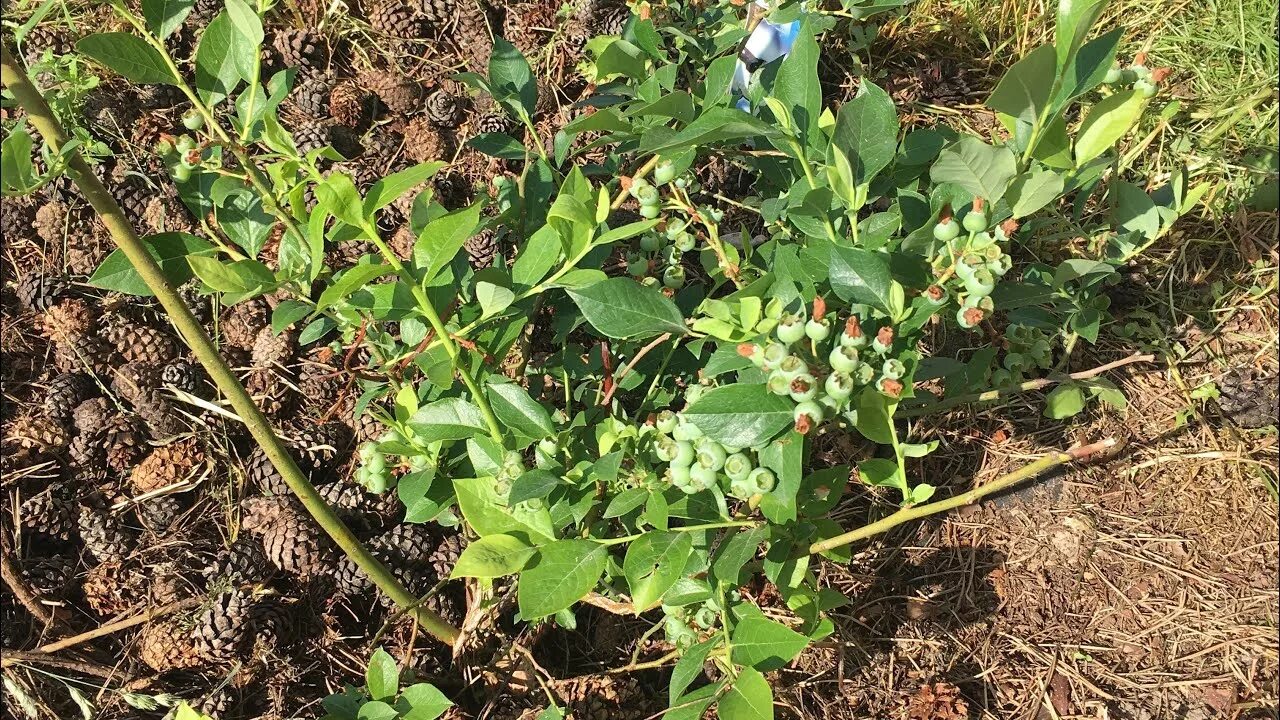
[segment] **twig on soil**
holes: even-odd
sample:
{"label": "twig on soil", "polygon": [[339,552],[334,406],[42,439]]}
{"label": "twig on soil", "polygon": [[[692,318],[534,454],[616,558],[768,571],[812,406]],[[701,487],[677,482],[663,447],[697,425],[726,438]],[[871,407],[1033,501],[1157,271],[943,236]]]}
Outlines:
{"label": "twig on soil", "polygon": [[83,661],[68,660],[49,656],[36,651],[23,651],[4,648],[2,652],[3,658],[2,665],[6,668],[17,665],[24,664],[42,665],[77,672],[104,679],[110,679],[122,677],[115,669],[95,663]]}
{"label": "twig on soil", "polygon": [[1028,381],[1012,387],[959,396],[909,407],[902,407],[895,414],[895,418],[907,418],[923,416],[962,405],[968,404],[994,401],[1006,396],[1032,392],[1056,384],[1076,380],[1089,379],[1126,365],[1154,361],[1155,355],[1134,353],[1128,357],[1087,370],[1064,375],[1056,374],[1044,378]]}
{"label": "twig on soil", "polygon": [[884,532],[904,523],[974,503],[986,496],[1011,488],[1052,468],[1081,459],[1113,447],[1118,443],[1114,438],[1062,451],[1056,451],[993,481],[951,498],[902,509],[880,520],[843,534],[814,543],[809,548],[809,553],[814,554],[841,547]]}
{"label": "twig on soil", "polygon": [[7,537],[0,536],[0,573],[5,583],[14,595],[35,619],[41,622],[47,627],[61,627],[62,623],[40,603],[38,596],[27,586],[13,560]]}
{"label": "twig on soil", "polygon": [[597,593],[590,593],[581,601],[614,614],[623,615],[635,615],[632,603],[615,601]]}
{"label": "twig on soil", "polygon": [[203,595],[157,607],[126,619],[106,624],[94,629],[57,641],[40,646],[31,652],[38,654],[48,654],[69,648],[99,637],[108,635],[178,612],[200,605],[205,599]]}
{"label": "twig on soil", "polygon": [[655,348],[671,338],[672,334],[668,332],[657,337],[638,351],[628,362],[617,375],[613,376],[611,385],[604,395],[599,404],[608,405],[622,380],[630,374],[641,359]]}

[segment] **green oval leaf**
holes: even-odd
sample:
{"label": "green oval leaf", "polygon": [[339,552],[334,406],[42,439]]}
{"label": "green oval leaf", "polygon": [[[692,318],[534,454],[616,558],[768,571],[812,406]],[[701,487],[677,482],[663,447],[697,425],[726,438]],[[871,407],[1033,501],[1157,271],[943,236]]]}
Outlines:
{"label": "green oval leaf", "polygon": [[1109,96],[1094,105],[1080,127],[1074,148],[1076,166],[1081,166],[1099,156],[1109,149],[1133,127],[1146,104],[1146,99],[1134,89],[1118,92]]}
{"label": "green oval leaf", "polygon": [[830,250],[829,281],[833,290],[840,298],[849,302],[869,305],[885,312],[889,312],[892,277],[887,255],[858,248],[832,245]]}
{"label": "green oval leaf", "polygon": [[552,436],[557,432],[549,412],[543,406],[533,399],[525,388],[517,384],[508,382],[493,382],[488,385],[487,394],[494,412],[502,423],[516,432],[530,439],[536,440]]}
{"label": "green oval leaf", "polygon": [[178,84],[178,80],[166,64],[162,55],[143,40],[127,33],[115,32],[90,35],[77,42],[76,47],[78,51],[131,80],[140,83]]}
{"label": "green oval leaf", "polygon": [[763,444],[794,423],[794,404],[790,399],[771,393],[765,385],[734,384],[717,387],[707,392],[684,412],[686,418],[708,437],[725,445],[740,447],[752,447]]}
{"label": "green oval leaf", "polygon": [[718,714],[721,720],[772,720],[774,716],[772,691],[768,683],[759,672],[751,668],[743,668],[731,688],[721,699],[717,707]]}
{"label": "green oval leaf", "polygon": [[482,414],[476,406],[460,398],[446,398],[424,406],[418,410],[407,423],[417,440],[428,443],[444,440],[462,440],[485,432],[487,427]]}
{"label": "green oval leaf", "polygon": [[456,578],[462,577],[495,578],[516,573],[521,571],[535,550],[519,539],[507,534],[496,534],[479,538],[469,543],[460,556],[449,577]]}
{"label": "green oval leaf", "polygon": [[608,556],[606,547],[589,540],[558,540],[541,548],[532,563],[520,575],[517,593],[519,610],[523,619],[532,620],[554,614],[569,607],[592,590],[606,567]]}
{"label": "green oval leaf", "polygon": [[672,532],[649,532],[630,544],[622,566],[632,595],[633,612],[638,615],[657,605],[666,591],[681,577],[692,551],[692,538],[690,533]]}
{"label": "green oval leaf", "polygon": [[[214,252],[212,245],[206,241],[193,235],[175,232],[150,235],[142,239],[143,245],[159,265],[166,279],[175,286],[180,285],[190,279],[193,273],[187,258],[192,255],[211,256]],[[153,294],[122,250],[117,249],[111,253],[97,269],[88,281],[91,286],[137,296],[149,297]]]}
{"label": "green oval leaf", "polygon": [[684,334],[686,330],[683,317],[675,304],[654,288],[643,286],[628,278],[619,277],[606,280],[587,287],[571,288],[567,291],[592,327],[607,337],[615,339],[643,339],[663,333]]}
{"label": "green oval leaf", "polygon": [[795,657],[806,647],[809,641],[807,637],[777,622],[761,616],[751,616],[740,621],[734,630],[732,644],[732,658],[734,662],[755,668],[763,672],[778,669]]}
{"label": "green oval leaf", "polygon": [[399,669],[394,659],[383,648],[378,648],[373,654],[369,662],[366,674],[366,682],[370,697],[374,700],[387,700],[395,697],[399,688]]}

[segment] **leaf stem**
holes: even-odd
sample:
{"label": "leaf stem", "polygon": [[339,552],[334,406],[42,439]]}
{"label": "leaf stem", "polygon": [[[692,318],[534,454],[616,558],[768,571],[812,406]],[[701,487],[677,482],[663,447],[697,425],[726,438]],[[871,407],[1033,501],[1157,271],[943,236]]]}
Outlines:
{"label": "leaf stem", "polygon": [[[753,527],[759,525],[759,521],[749,520],[737,520],[735,521],[725,521],[698,525],[671,527],[668,531],[675,532],[696,532],[708,530],[736,527]],[[615,538],[585,538],[605,546],[612,546],[634,541],[648,533],[638,533],[631,535]]]}

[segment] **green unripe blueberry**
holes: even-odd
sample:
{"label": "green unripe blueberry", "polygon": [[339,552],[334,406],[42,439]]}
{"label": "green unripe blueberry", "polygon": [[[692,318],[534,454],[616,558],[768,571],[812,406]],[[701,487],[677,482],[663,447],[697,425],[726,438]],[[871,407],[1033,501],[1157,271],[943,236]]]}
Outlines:
{"label": "green unripe blueberry", "polygon": [[811,375],[807,373],[801,373],[791,380],[789,396],[796,402],[801,403],[812,400],[816,397],[818,388],[816,379]]}
{"label": "green unripe blueberry", "polygon": [[704,606],[698,610],[694,617],[694,623],[703,629],[709,629],[715,625],[717,620],[717,614],[709,608]]}
{"label": "green unripe blueberry", "polygon": [[839,371],[835,371],[827,377],[824,384],[824,388],[826,395],[837,400],[843,400],[850,397],[855,386],[854,380],[847,372]]}
{"label": "green unripe blueberry", "polygon": [[662,462],[673,463],[679,452],[679,442],[667,437],[661,437],[654,447],[654,453],[658,460]]}
{"label": "green unripe blueberry", "polygon": [[1006,274],[1012,269],[1013,263],[1011,256],[1004,254],[996,261],[987,265],[987,269],[997,276],[1002,276]]}
{"label": "green unripe blueberry", "polygon": [[996,281],[994,276],[986,267],[982,267],[975,270],[964,282],[966,291],[972,295],[980,297],[984,297],[990,294],[994,290]]}
{"label": "green unripe blueberry", "polygon": [[795,355],[788,355],[782,362],[778,364],[777,371],[789,380],[793,379],[803,374],[807,374],[809,369],[806,363],[799,357]]}
{"label": "green unripe blueberry", "polygon": [[375,473],[381,473],[386,470],[385,456],[379,453],[374,455],[367,460],[364,465],[368,472]]}
{"label": "green unripe blueberry", "polygon": [[653,174],[654,182],[658,184],[665,184],[671,182],[676,177],[676,170],[674,164],[669,161],[661,161],[655,168]]}
{"label": "green unripe blueberry", "polygon": [[172,154],[176,150],[173,142],[166,138],[162,138],[157,141],[152,151],[158,156],[164,158]]}
{"label": "green unripe blueberry", "polygon": [[749,499],[754,493],[754,488],[746,477],[739,479],[731,479],[729,489],[729,494],[735,498],[744,499]]}
{"label": "green unripe blueberry", "polygon": [[881,374],[889,379],[898,380],[906,373],[905,365],[899,360],[895,358],[889,358],[883,364]]}
{"label": "green unripe blueberry", "polygon": [[674,247],[682,253],[686,253],[692,251],[696,245],[696,238],[690,233],[686,231],[678,234],[674,241]]}
{"label": "green unripe blueberry", "polygon": [[860,362],[858,366],[852,374],[852,376],[856,384],[861,386],[871,383],[875,376],[875,369],[868,363],[864,362]]}
{"label": "green unripe blueberry", "polygon": [[196,149],[196,142],[190,135],[182,135],[177,138],[174,144],[175,150],[180,154],[184,155],[192,150]]}
{"label": "green unripe blueberry", "polygon": [[1133,89],[1138,92],[1141,97],[1146,98],[1152,98],[1157,92],[1157,87],[1150,79],[1140,78],[1133,83]]}
{"label": "green unripe blueberry", "polygon": [[695,492],[709,489],[717,484],[718,471],[699,464],[695,464],[689,468],[690,478],[690,486],[693,487]]}
{"label": "green unripe blueberry", "polygon": [[647,233],[642,235],[639,241],[639,246],[643,251],[651,253],[656,252],[662,248],[662,242],[661,237],[654,233]]}
{"label": "green unripe blueberry", "polygon": [[195,131],[203,128],[205,121],[204,117],[196,109],[190,109],[183,114],[181,118],[182,125],[189,130]]}
{"label": "green unripe blueberry", "polygon": [[976,233],[985,231],[989,225],[989,220],[985,210],[971,210],[962,218],[962,224],[965,230],[971,233]]}
{"label": "green unripe blueberry", "polygon": [[172,167],[171,174],[174,180],[178,182],[186,182],[191,178],[192,172],[192,168],[184,164],[179,164]]}
{"label": "green unripe blueberry", "polygon": [[685,393],[685,400],[687,405],[692,405],[697,402],[708,389],[709,388],[705,385],[699,383],[690,386]]}
{"label": "green unripe blueberry", "polygon": [[367,462],[374,456],[380,454],[376,445],[374,442],[366,442],[361,444],[358,450],[358,457],[363,462]]}
{"label": "green unripe blueberry", "polygon": [[1123,73],[1122,69],[1118,62],[1111,66],[1106,75],[1103,82],[1107,84],[1114,84],[1118,82],[1122,79]]}
{"label": "green unripe blueberry", "polygon": [[945,287],[938,285],[932,285],[923,292],[922,296],[926,302],[935,307],[943,305],[949,300],[949,294]]}
{"label": "green unripe blueberry", "polygon": [[670,240],[674,240],[687,228],[687,224],[685,220],[681,218],[675,218],[668,221],[664,230],[666,238]]}
{"label": "green unripe blueberry", "polygon": [[673,464],[668,467],[667,472],[668,477],[671,482],[678,487],[683,488],[689,484],[690,480],[690,466],[686,465],[682,466]]}
{"label": "green unripe blueberry", "polygon": [[1152,76],[1152,71],[1142,63],[1134,63],[1129,68],[1132,72],[1134,76],[1134,81],[1138,82],[1146,80],[1149,81]]}
{"label": "green unripe blueberry", "polygon": [[961,307],[957,312],[956,316],[957,322],[962,328],[969,329],[973,329],[980,323],[985,314],[979,309],[975,307]]}
{"label": "green unripe blueberry", "polygon": [[934,238],[942,242],[948,242],[954,240],[959,236],[961,231],[958,223],[952,218],[946,218],[935,225],[933,229],[933,234]]}
{"label": "green unripe blueberry", "polygon": [[754,494],[763,494],[771,492],[776,485],[776,476],[772,471],[766,468],[757,468],[750,473],[747,481],[752,487]]}
{"label": "green unripe blueberry", "polygon": [[831,352],[828,359],[832,369],[838,372],[848,373],[853,371],[857,366],[859,359],[859,353],[857,349],[851,347],[837,346]]}
{"label": "green unripe blueberry", "polygon": [[682,419],[681,418],[671,436],[678,441],[692,442],[703,436],[702,431],[695,425]]}
{"label": "green unripe blueberry", "polygon": [[634,178],[629,189],[629,194],[638,201],[640,197],[639,193],[644,189],[642,188],[651,187],[648,181],[643,178]]}
{"label": "green unripe blueberry", "polygon": [[778,395],[790,395],[790,390],[791,378],[788,377],[776,370],[770,376],[767,381],[767,387],[771,393]]}
{"label": "green unripe blueberry", "polygon": [[805,335],[816,342],[820,342],[826,339],[830,335],[831,329],[830,323],[825,318],[821,321],[810,319],[805,326]]}
{"label": "green unripe blueberry", "polygon": [[649,270],[649,260],[642,258],[636,258],[629,261],[627,265],[627,270],[630,275],[637,278],[645,276]]}
{"label": "green unripe blueberry", "polygon": [[682,265],[677,264],[669,265],[664,271],[662,281],[665,286],[672,289],[678,289],[684,286],[686,279],[686,272]]}
{"label": "green unripe blueberry", "polygon": [[713,222],[720,223],[723,219],[724,214],[722,210],[718,208],[703,208],[704,212],[710,217]]}
{"label": "green unripe blueberry", "polygon": [[674,453],[669,461],[673,466],[682,467],[689,467],[695,462],[697,455],[692,442],[686,441],[674,441]]}
{"label": "green unripe blueberry", "polygon": [[643,206],[658,206],[662,200],[658,188],[647,184],[634,191],[635,199]]}
{"label": "green unripe blueberry", "polygon": [[783,343],[787,345],[793,344],[805,336],[805,323],[803,319],[796,315],[787,315],[782,318],[776,330],[777,337]]}
{"label": "green unripe blueberry", "polygon": [[767,369],[777,368],[789,355],[788,347],[780,343],[772,342],[765,347],[763,354],[764,363],[763,367]]}
{"label": "green unripe blueberry", "polygon": [[659,205],[653,204],[655,205],[640,205],[639,214],[646,219],[655,219],[659,216],[661,211]]}
{"label": "green unripe blueberry", "polygon": [[749,475],[751,471],[755,469],[754,463],[746,454],[739,452],[731,454],[727,457],[724,463],[723,468],[724,473],[733,481],[745,480]]}
{"label": "green unripe blueberry", "polygon": [[678,423],[676,414],[670,410],[663,410],[656,415],[655,422],[655,426],[661,434],[669,434],[675,429]]}
{"label": "green unripe blueberry", "polygon": [[718,442],[708,440],[699,445],[696,451],[696,462],[700,465],[718,471],[723,468],[727,458],[727,454],[722,446]]}

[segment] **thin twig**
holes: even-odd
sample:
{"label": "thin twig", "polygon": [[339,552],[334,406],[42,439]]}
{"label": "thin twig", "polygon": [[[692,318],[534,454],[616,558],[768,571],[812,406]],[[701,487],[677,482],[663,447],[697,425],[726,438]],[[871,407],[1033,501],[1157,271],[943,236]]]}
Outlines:
{"label": "thin twig", "polygon": [[814,554],[850,544],[887,531],[904,523],[974,503],[984,497],[1013,487],[1050,469],[1097,453],[1114,447],[1118,442],[1114,439],[1107,440],[1062,451],[1055,451],[1017,470],[962,494],[946,499],[912,507],[904,508],[880,520],[843,534],[814,543],[809,548],[809,553]]}
{"label": "thin twig", "polygon": [[672,337],[672,333],[668,332],[657,337],[638,351],[612,380],[612,384],[601,399],[600,405],[608,405],[622,380],[630,374],[641,359],[652,350]]}
{"label": "thin twig", "polygon": [[47,627],[61,627],[62,623],[53,616],[40,602],[38,597],[26,584],[14,562],[7,537],[0,535],[0,575],[13,594],[36,620],[40,621]]}
{"label": "thin twig", "polygon": [[909,418],[927,415],[961,405],[994,401],[1006,396],[1032,392],[1056,384],[1072,381],[1089,379],[1126,365],[1154,361],[1155,355],[1134,353],[1133,355],[1087,370],[1065,375],[1057,374],[1044,378],[1028,381],[1012,387],[958,396],[920,405],[899,408],[895,414],[894,418]]}
{"label": "thin twig", "polygon": [[81,673],[104,679],[110,679],[122,677],[115,669],[95,663],[58,658],[43,654],[37,651],[22,651],[5,648],[0,652],[3,656],[0,665],[6,668],[22,664],[42,665]]}
{"label": "thin twig", "polygon": [[37,647],[33,652],[44,654],[52,653],[75,646],[96,638],[112,634],[147,622],[165,616],[198,606],[205,600],[204,596],[199,596],[153,608],[132,617],[103,625],[91,630],[57,641]]}

